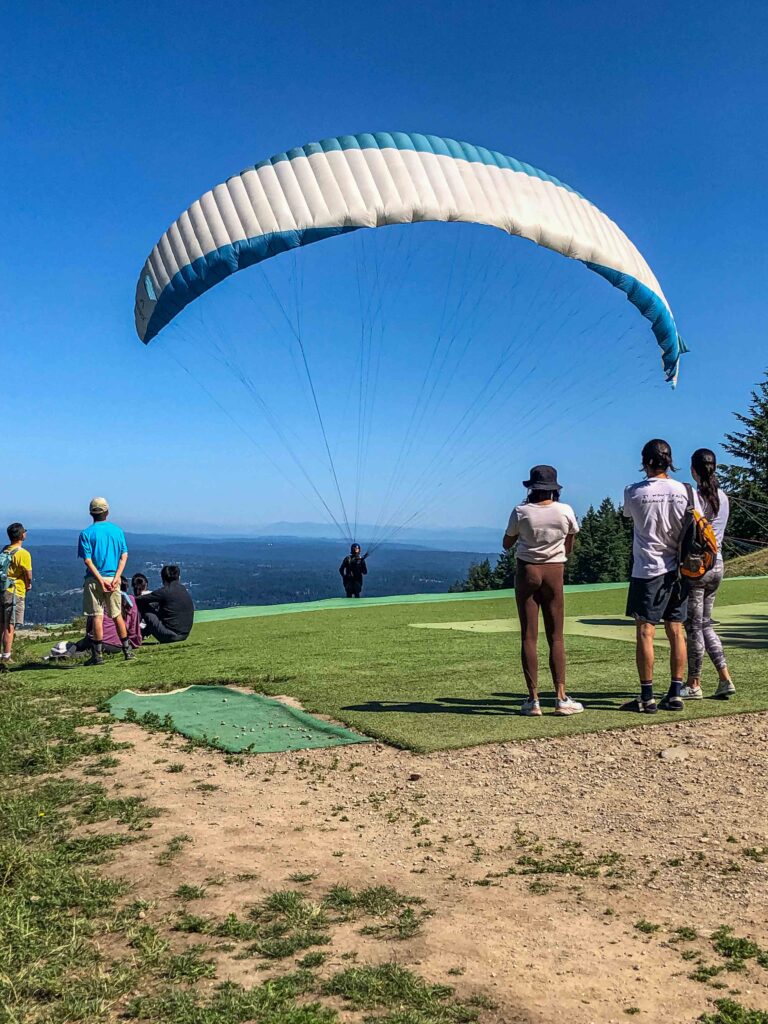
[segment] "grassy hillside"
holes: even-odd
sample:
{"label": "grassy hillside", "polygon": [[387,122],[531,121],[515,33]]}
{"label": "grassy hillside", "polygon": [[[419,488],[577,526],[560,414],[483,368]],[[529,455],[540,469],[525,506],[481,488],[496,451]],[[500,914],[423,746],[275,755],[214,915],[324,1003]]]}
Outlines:
{"label": "grassy hillside", "polygon": [[[238,683],[268,694],[290,694],[309,710],[325,714],[390,743],[423,751],[668,721],[671,715],[659,714],[652,720],[617,711],[620,703],[637,692],[633,647],[624,640],[588,635],[568,636],[569,691],[588,706],[587,714],[561,720],[547,712],[542,719],[524,719],[517,712],[523,690],[516,633],[502,630],[515,616],[511,600],[507,596],[479,601],[460,599],[440,604],[343,605],[337,609],[199,623],[187,644],[168,647],[147,644],[131,664],[113,658],[102,668],[50,668],[42,664],[19,665],[8,676],[5,686],[31,697],[65,693],[72,704],[96,703],[123,689],[166,690],[195,683]],[[768,580],[725,582],[718,604],[724,617],[729,606],[740,606],[741,618],[727,629],[729,660],[740,693],[727,704],[706,699],[686,708],[687,718],[768,708],[767,625]],[[624,590],[568,593],[567,616],[613,628],[623,621]],[[411,628],[480,621],[501,627],[495,631],[468,631],[457,628]],[[38,643],[28,649],[27,658],[39,661],[48,646]],[[668,676],[661,649],[657,688],[664,688]],[[707,666],[704,685],[710,692],[715,675]]]}
{"label": "grassy hillside", "polygon": [[768,577],[768,548],[764,548],[752,553],[728,560],[725,564],[725,573],[727,577],[752,576],[758,577],[763,576]]}

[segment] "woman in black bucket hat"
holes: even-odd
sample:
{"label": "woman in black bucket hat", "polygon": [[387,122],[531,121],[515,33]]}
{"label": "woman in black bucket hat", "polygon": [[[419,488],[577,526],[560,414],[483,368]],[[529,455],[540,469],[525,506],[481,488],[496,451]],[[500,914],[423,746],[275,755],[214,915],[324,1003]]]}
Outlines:
{"label": "woman in black bucket hat", "polygon": [[521,714],[528,716],[541,716],[538,688],[538,659],[537,648],[539,616],[541,610],[550,654],[549,665],[556,693],[555,714],[565,716],[583,712],[583,706],[566,695],[566,663],[564,641],[564,568],[580,526],[570,505],[560,502],[561,487],[554,466],[539,465],[532,468],[529,479],[523,482],[528,491],[527,501],[513,509],[503,541],[504,550],[509,550],[516,544],[516,560],[515,594],[521,629],[521,651],[523,672],[528,690],[528,699],[522,703]]}

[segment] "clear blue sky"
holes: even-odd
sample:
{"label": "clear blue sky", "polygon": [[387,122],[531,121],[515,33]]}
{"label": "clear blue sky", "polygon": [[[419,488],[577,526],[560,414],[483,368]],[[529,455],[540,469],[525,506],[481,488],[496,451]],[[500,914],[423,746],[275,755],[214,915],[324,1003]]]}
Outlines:
{"label": "clear blue sky", "polygon": [[[611,3],[243,3],[44,3],[4,11],[0,306],[6,422],[4,467],[16,483],[1,490],[0,515],[36,526],[77,524],[92,492],[109,496],[118,519],[135,528],[190,529],[205,523],[236,530],[275,520],[318,520],[317,505],[254,401],[223,368],[211,338],[231,347],[290,436],[289,443],[330,501],[333,493],[289,331],[266,285],[265,274],[291,316],[301,307],[302,330],[351,517],[355,494],[360,317],[357,278],[369,293],[379,272],[385,294],[373,326],[386,328],[358,515],[368,521],[431,501],[421,521],[437,525],[502,524],[531,462],[555,462],[579,512],[637,475],[638,449],[649,436],[668,436],[682,461],[695,446],[716,445],[768,365],[766,349],[768,72],[768,11],[759,3],[649,3],[643,9]],[[567,181],[613,217],[649,258],[690,346],[676,393],[663,386],[655,344],[646,322],[612,289],[579,266],[487,229],[433,226],[362,233],[329,242],[244,273],[203,298],[147,349],[135,337],[132,315],[134,284],[149,249],[174,218],[206,189],[267,155],[326,136],[369,130],[423,131],[471,141],[518,157]],[[408,450],[408,469],[388,497],[388,483],[441,320],[456,324],[469,309],[471,325],[452,350],[467,356],[440,380],[429,415]],[[445,449],[440,448],[512,331],[541,346],[494,405],[482,406]],[[243,433],[256,438],[303,491],[294,490]],[[599,374],[596,348],[610,350],[609,368]]]}

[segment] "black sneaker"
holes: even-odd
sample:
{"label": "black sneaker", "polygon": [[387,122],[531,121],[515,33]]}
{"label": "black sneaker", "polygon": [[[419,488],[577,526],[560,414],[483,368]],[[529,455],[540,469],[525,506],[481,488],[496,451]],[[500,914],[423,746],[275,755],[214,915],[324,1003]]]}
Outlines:
{"label": "black sneaker", "polygon": [[638,713],[655,714],[658,710],[656,701],[653,697],[650,701],[643,701],[641,697],[636,697],[620,706],[619,710]]}
{"label": "black sneaker", "polygon": [[668,694],[659,701],[659,710],[665,711],[680,712],[684,710],[684,703],[682,698]]}
{"label": "black sneaker", "polygon": [[129,646],[123,648],[123,656],[126,661],[134,659],[134,652],[133,648]]}
{"label": "black sneaker", "polygon": [[103,655],[101,652],[93,651],[89,659],[85,663],[86,666],[103,665],[104,661]]}

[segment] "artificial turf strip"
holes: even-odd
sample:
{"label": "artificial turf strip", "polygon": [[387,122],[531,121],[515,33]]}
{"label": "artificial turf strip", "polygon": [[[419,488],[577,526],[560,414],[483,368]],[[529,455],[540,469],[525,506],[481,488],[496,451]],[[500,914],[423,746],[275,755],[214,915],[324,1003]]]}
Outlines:
{"label": "artificial turf strip", "polygon": [[140,719],[148,713],[163,721],[167,717],[174,730],[191,739],[205,740],[212,746],[231,752],[248,752],[260,753],[319,748],[368,742],[365,737],[274,700],[221,687],[194,685],[179,691],[156,694],[138,694],[130,690],[122,690],[108,702],[110,713],[119,719]]}
{"label": "artificial turf strip", "polygon": [[[556,718],[545,694],[543,718],[524,718],[517,713],[523,694],[517,635],[410,628],[414,621],[436,623],[478,619],[477,600],[441,602],[374,606],[355,601],[355,607],[197,624],[186,644],[164,646],[146,645],[131,664],[115,658],[100,668],[17,670],[28,693],[68,693],[75,699],[104,700],[120,689],[146,690],[174,689],[196,683],[239,683],[266,694],[288,694],[298,699],[306,710],[326,715],[364,734],[422,752],[631,726],[647,727],[682,717],[662,712],[651,718],[618,711],[619,705],[637,692],[633,650],[625,641],[577,636],[568,637],[569,692],[587,706],[584,715]],[[706,700],[686,703],[685,719],[768,709],[768,619],[757,611],[728,639],[728,659],[739,692],[728,702]],[[567,594],[567,616],[623,616],[625,594],[623,588]],[[723,583],[716,607],[765,603],[768,598],[767,580],[734,580]],[[515,610],[509,596],[484,599],[481,614],[490,620],[513,616]],[[705,693],[714,692],[715,674],[707,663],[704,678]],[[659,656],[657,675],[659,691],[667,683],[667,667]],[[547,667],[542,657],[542,680]]]}

